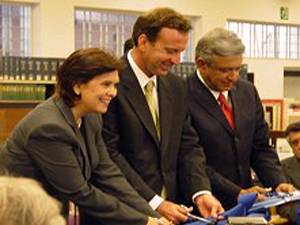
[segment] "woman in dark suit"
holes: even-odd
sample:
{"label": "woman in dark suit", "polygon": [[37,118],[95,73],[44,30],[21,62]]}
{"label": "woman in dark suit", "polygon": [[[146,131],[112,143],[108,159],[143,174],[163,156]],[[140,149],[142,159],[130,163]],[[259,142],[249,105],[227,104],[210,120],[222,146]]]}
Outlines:
{"label": "woman in dark suit", "polygon": [[117,166],[113,163],[109,157],[101,135],[102,125],[102,114],[106,112],[109,103],[116,95],[117,91],[116,86],[120,80],[118,75],[122,68],[121,62],[109,54],[96,48],[91,48],[76,51],[69,56],[60,68],[57,75],[57,88],[54,96],[38,106],[22,119],[15,128],[6,142],[3,149],[1,158],[9,171],[14,174],[33,178],[41,182],[49,193],[65,203],[71,201],[79,207],[81,224],[95,225],[102,224],[116,225],[127,224],[135,225],[170,224],[164,218],[154,219],[160,216],[151,209],[147,202],[139,196],[133,188],[129,185]]}

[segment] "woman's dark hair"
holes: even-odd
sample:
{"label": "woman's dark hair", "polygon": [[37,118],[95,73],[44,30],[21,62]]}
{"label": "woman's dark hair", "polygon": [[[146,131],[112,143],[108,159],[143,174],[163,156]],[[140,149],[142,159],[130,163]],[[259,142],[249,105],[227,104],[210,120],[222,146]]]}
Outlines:
{"label": "woman's dark hair", "polygon": [[86,83],[95,77],[105,73],[115,71],[116,69],[119,73],[123,70],[123,65],[121,61],[114,56],[109,53],[104,51],[97,48],[89,48],[77,50],[70,55],[59,68],[57,74],[57,84],[55,93],[54,97],[58,98],[62,98],[65,103],[70,107],[74,106],[74,102],[80,99],[81,96],[76,94],[73,89],[74,85],[84,83]]}

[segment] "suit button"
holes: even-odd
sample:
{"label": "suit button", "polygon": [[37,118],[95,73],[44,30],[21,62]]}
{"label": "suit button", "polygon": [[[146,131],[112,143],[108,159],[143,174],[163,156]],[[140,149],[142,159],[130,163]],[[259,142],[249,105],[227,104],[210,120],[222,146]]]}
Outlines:
{"label": "suit button", "polygon": [[235,139],[235,143],[238,143],[239,142],[239,138],[235,137],[234,141]]}

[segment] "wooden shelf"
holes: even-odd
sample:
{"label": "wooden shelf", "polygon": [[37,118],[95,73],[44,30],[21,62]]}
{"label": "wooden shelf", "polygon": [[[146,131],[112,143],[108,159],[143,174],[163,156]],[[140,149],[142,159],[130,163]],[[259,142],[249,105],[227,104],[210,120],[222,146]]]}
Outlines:
{"label": "wooden shelf", "polygon": [[50,85],[56,84],[56,81],[51,80],[47,81],[39,80],[0,80],[0,84],[52,84]]}
{"label": "wooden shelf", "polygon": [[12,130],[19,121],[29,112],[33,109],[35,105],[26,105],[26,108],[25,106],[19,107],[8,107],[0,108],[0,121],[1,119],[0,128],[0,144],[2,144],[10,134]]}
{"label": "wooden shelf", "polygon": [[10,104],[14,105],[19,104],[37,104],[42,102],[45,100],[0,100],[0,104],[7,104],[5,105]]}
{"label": "wooden shelf", "polygon": [[281,138],[285,137],[285,131],[281,130],[270,130],[269,134],[271,141],[272,146],[276,149],[277,143],[277,138]]}

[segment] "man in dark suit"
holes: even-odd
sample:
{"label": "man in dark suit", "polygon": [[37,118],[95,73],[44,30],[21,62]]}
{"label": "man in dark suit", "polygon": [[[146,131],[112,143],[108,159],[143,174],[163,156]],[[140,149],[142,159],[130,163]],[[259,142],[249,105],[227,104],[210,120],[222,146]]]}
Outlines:
{"label": "man in dark suit", "polygon": [[285,133],[287,140],[291,147],[294,154],[294,156],[292,156],[281,161],[283,171],[289,182],[293,184],[297,189],[300,189],[300,122],[297,122],[290,124],[286,129]]}
{"label": "man in dark suit", "polygon": [[[126,68],[120,77],[117,97],[111,103],[107,112],[104,116],[104,125],[103,136],[112,159],[116,162],[132,185],[149,203],[151,207],[175,223],[186,221],[189,210],[175,203],[180,191],[186,199],[193,199],[203,216],[215,216],[222,211],[221,205],[211,194],[209,181],[205,173],[205,159],[202,149],[198,144],[198,138],[190,123],[190,118],[187,112],[186,91],[186,85],[180,77],[169,74],[170,67],[174,64],[179,64],[181,52],[185,49],[188,41],[188,32],[191,28],[190,23],[180,14],[170,8],[158,8],[138,18],[134,26],[132,38],[134,42],[134,48],[124,57]],[[148,90],[143,90],[148,86],[148,82],[152,83],[153,90],[149,98]]]}
{"label": "man in dark suit", "polygon": [[[254,86],[249,82],[238,79],[239,75],[239,69],[242,63],[243,58],[244,46],[236,34],[231,31],[221,28],[216,28],[203,36],[199,41],[196,48],[195,57],[198,70],[191,76],[187,80],[189,89],[188,98],[188,105],[191,115],[193,124],[199,136],[199,143],[203,146],[207,161],[207,173],[210,179],[213,193],[221,202],[224,208],[228,209],[234,205],[239,195],[254,192],[259,193],[259,198],[263,198],[262,194],[266,193],[264,188],[253,186],[250,168],[254,169],[263,185],[277,191],[290,191],[295,190],[293,186],[285,183],[286,181],[282,172],[276,152],[268,143],[269,136],[267,124],[264,120],[263,110],[259,96]],[[221,92],[227,103],[222,103],[218,100]],[[221,106],[223,104],[226,112],[223,113]],[[224,114],[228,114],[228,119]]]}
{"label": "man in dark suit", "polygon": [[[283,172],[285,175],[288,181],[289,182],[295,186],[299,191],[300,187],[300,122],[294,122],[296,123],[292,123],[286,128],[285,133],[287,140],[291,147],[294,154],[294,156],[289,157],[281,161],[282,169],[283,167]],[[278,210],[279,214],[283,217],[288,218],[291,223],[296,224],[298,219],[298,209],[299,207],[298,203],[293,203],[291,204],[285,205],[279,208]]]}

